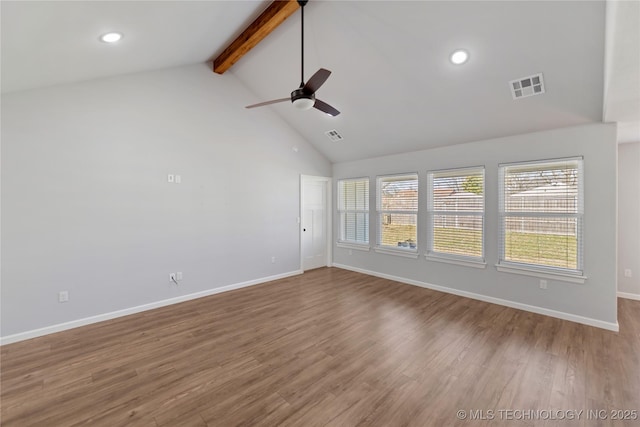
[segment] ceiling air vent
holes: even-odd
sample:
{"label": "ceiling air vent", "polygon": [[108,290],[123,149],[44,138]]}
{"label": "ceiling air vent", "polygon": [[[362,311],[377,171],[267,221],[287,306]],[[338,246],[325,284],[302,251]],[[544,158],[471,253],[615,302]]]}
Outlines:
{"label": "ceiling air vent", "polygon": [[545,92],[542,73],[538,73],[530,76],[520,78],[509,82],[512,96],[514,100],[517,99],[541,94]]}
{"label": "ceiling air vent", "polygon": [[330,130],[326,132],[325,131],[325,135],[333,142],[337,142],[340,141],[344,139],[342,135],[338,133],[338,131],[334,129],[335,130]]}

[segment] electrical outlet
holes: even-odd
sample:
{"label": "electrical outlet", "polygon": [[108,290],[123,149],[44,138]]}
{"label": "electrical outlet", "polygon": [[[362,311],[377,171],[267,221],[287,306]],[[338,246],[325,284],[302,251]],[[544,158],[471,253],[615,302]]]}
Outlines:
{"label": "electrical outlet", "polygon": [[539,285],[540,289],[547,289],[547,280],[540,280],[540,284]]}
{"label": "electrical outlet", "polygon": [[177,272],[177,280],[180,281],[183,279],[183,273],[181,272]]}
{"label": "electrical outlet", "polygon": [[69,291],[60,291],[58,295],[58,299],[59,303],[69,302]]}
{"label": "electrical outlet", "polygon": [[175,182],[176,184],[180,184],[181,182],[181,175],[175,175]]}
{"label": "electrical outlet", "polygon": [[271,258],[271,263],[275,263],[276,262],[276,258],[277,257],[273,256]]}
{"label": "electrical outlet", "polygon": [[168,174],[167,178],[167,182],[170,183],[174,183],[175,179],[175,176],[172,174]]}
{"label": "electrical outlet", "polygon": [[169,276],[169,282],[172,283],[177,283],[176,273],[170,273]]}
{"label": "electrical outlet", "polygon": [[632,270],[630,269],[625,269],[624,272],[624,276],[628,278],[631,278],[632,276]]}

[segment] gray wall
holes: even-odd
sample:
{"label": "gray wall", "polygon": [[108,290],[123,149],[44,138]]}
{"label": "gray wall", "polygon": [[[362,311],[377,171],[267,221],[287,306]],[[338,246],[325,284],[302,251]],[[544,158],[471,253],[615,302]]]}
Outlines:
{"label": "gray wall", "polygon": [[[372,159],[333,164],[334,181],[343,178],[369,176],[372,214],[375,208],[375,175],[409,172],[418,172],[421,209],[418,220],[419,260],[378,253],[353,250],[349,256],[349,249],[334,247],[334,263],[372,272],[445,287],[450,289],[518,303],[612,324],[617,323],[616,287],[616,125],[595,124],[583,126],[502,138]],[[586,283],[578,284],[549,280],[547,290],[539,289],[539,278],[499,272],[494,268],[498,260],[498,163],[560,158],[584,155],[585,181],[584,251]],[[423,256],[427,237],[426,190],[428,170],[474,166],[484,165],[486,169],[486,211],[485,244],[486,270],[425,260]],[[377,219],[371,216],[370,242],[376,242],[375,226]]]}
{"label": "gray wall", "polygon": [[[619,144],[618,149],[618,227],[619,231],[618,238],[618,291],[640,299],[640,142]],[[624,277],[625,268],[631,270],[632,278]]]}
{"label": "gray wall", "polygon": [[[299,174],[330,176],[331,164],[268,109],[246,111],[243,106],[256,99],[231,75],[217,76],[205,64],[10,94],[2,96],[2,241],[1,336],[9,335],[251,280],[297,271],[300,267],[299,236]],[[185,277],[178,287],[168,284],[168,273],[182,271]],[[61,304],[56,301],[59,290],[70,290],[70,302]],[[182,184],[167,184],[168,173],[181,174]]]}

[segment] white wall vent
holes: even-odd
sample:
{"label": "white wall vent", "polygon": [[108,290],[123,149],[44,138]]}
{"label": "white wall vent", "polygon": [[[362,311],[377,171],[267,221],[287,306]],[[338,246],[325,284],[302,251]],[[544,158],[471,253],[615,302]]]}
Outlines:
{"label": "white wall vent", "polygon": [[530,76],[524,77],[510,81],[509,84],[512,96],[514,100],[517,99],[541,94],[545,93],[545,91],[542,72]]}
{"label": "white wall vent", "polygon": [[333,142],[337,142],[340,141],[344,139],[342,135],[338,133],[338,131],[334,129],[335,130],[330,130],[326,132],[325,131],[325,135]]}

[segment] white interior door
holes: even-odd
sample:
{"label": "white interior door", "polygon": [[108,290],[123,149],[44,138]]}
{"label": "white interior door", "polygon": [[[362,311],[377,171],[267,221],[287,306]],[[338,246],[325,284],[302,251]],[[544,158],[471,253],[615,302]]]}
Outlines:
{"label": "white interior door", "polygon": [[329,234],[328,219],[330,212],[328,208],[329,192],[329,188],[330,179],[323,177],[316,177],[302,176],[302,180],[301,184],[302,190],[301,200],[302,204],[301,235],[302,259],[302,268],[304,271],[329,265],[328,264],[328,238]]}

